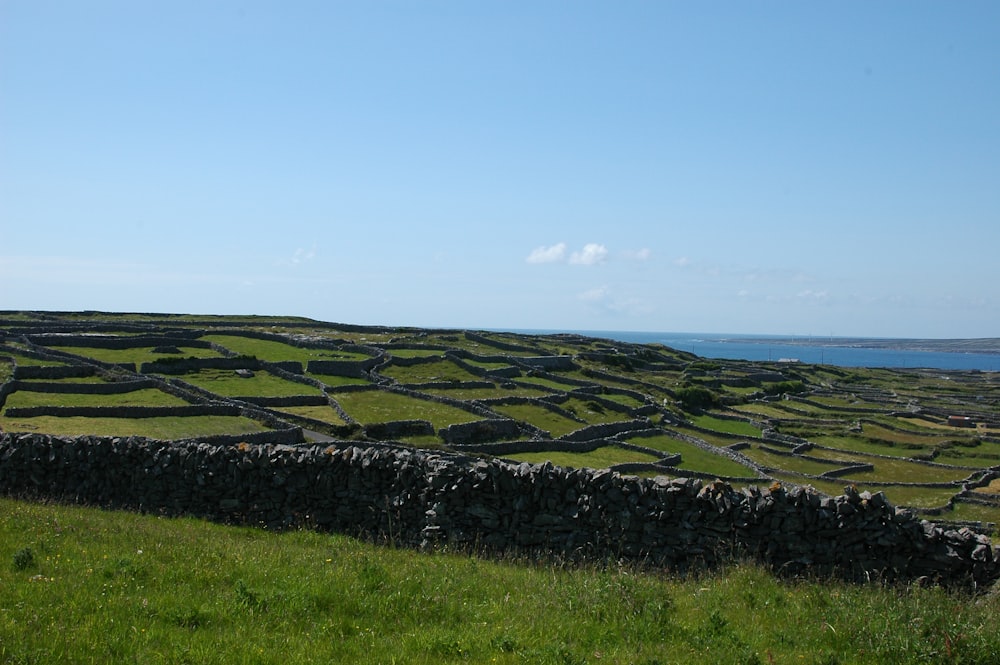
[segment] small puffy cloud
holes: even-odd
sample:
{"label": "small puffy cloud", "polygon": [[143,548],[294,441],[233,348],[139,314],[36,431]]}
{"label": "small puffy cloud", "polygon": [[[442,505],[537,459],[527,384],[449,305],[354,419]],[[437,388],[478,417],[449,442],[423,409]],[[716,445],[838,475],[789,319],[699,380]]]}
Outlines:
{"label": "small puffy cloud", "polygon": [[674,265],[678,267],[682,268],[690,266],[694,262],[690,258],[686,257],[679,257],[673,261]]}
{"label": "small puffy cloud", "polygon": [[649,248],[643,248],[638,250],[628,250],[622,253],[625,259],[635,261],[646,261],[651,257],[652,253]]}
{"label": "small puffy cloud", "polygon": [[828,292],[826,290],[816,291],[809,289],[801,291],[797,294],[798,299],[815,302],[822,302],[827,300],[829,296]]}
{"label": "small puffy cloud", "polygon": [[292,265],[297,265],[312,260],[315,256],[316,253],[315,246],[314,246],[308,250],[301,248],[297,248],[291,260]]}
{"label": "small puffy cloud", "polygon": [[608,253],[607,248],[603,245],[595,243],[588,243],[581,251],[573,253],[569,258],[570,263],[580,265],[593,265],[602,263],[606,260]]}
{"label": "small puffy cloud", "polygon": [[316,247],[315,244],[307,249],[303,247],[299,247],[289,256],[276,259],[273,265],[277,267],[290,267],[295,268],[311,261],[316,257]]}
{"label": "small puffy cloud", "polygon": [[567,247],[565,243],[560,242],[554,245],[546,247],[542,246],[535,248],[529,255],[526,260],[529,263],[538,264],[558,262],[564,259]]}
{"label": "small puffy cloud", "polygon": [[608,296],[610,292],[609,288],[605,286],[601,286],[584,292],[578,295],[579,299],[586,302],[599,302],[605,300]]}

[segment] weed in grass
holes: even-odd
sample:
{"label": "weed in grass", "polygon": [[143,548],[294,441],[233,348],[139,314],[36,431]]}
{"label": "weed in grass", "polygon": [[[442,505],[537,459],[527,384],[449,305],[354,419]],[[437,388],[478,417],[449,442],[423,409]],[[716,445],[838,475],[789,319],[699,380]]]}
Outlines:
{"label": "weed in grass", "polygon": [[23,571],[35,567],[36,563],[33,551],[27,546],[16,551],[13,556],[13,568],[17,571]]}

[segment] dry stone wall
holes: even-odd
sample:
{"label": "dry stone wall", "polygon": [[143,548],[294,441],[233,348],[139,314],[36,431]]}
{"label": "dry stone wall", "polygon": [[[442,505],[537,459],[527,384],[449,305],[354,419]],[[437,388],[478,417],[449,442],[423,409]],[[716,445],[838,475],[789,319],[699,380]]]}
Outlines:
{"label": "dry stone wall", "polygon": [[859,493],[849,488],[837,499],[783,487],[735,489],[724,482],[623,476],[610,470],[573,469],[435,454],[394,446],[357,447],[347,442],[323,446],[241,445],[223,446],[197,442],[160,442],[135,438],[59,437],[0,434],[0,490],[12,496],[35,496],[170,515],[194,515],[229,523],[259,525],[274,529],[308,527],[391,539],[400,544],[419,546],[449,544],[495,552],[512,551],[595,560],[624,559],[677,570],[714,565],[745,555],[783,571],[838,575],[854,580],[929,580],[977,589],[991,584],[1000,576],[1000,560],[987,538],[968,529],[946,529],[918,519],[912,512],[892,507],[881,494]]}

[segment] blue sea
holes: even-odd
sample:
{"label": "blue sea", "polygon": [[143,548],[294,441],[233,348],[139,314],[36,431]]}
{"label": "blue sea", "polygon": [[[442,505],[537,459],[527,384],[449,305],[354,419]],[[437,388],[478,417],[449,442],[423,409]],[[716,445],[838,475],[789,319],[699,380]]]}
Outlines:
{"label": "blue sea", "polygon": [[[838,345],[836,338],[812,341],[808,344],[790,343],[792,337],[774,336],[657,332],[523,330],[511,331],[535,334],[571,333],[635,343],[650,344],[659,343],[678,350],[690,352],[705,358],[762,361],[797,360],[804,363],[833,365],[847,367],[925,368],[956,370],[1000,371],[1000,354],[940,352],[905,349],[867,348],[856,346]],[[856,343],[858,339],[852,338],[851,342]]]}

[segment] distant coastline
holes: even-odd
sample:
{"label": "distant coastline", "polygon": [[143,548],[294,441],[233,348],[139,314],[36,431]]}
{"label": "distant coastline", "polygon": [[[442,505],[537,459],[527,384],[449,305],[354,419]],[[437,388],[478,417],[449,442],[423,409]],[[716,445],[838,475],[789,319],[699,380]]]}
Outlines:
{"label": "distant coastline", "polygon": [[643,344],[660,344],[708,358],[777,362],[781,361],[853,367],[929,368],[947,370],[1000,371],[1000,338],[956,339],[893,339],[885,338],[774,336],[702,333],[560,330],[511,330],[507,331],[531,334],[577,334]]}

